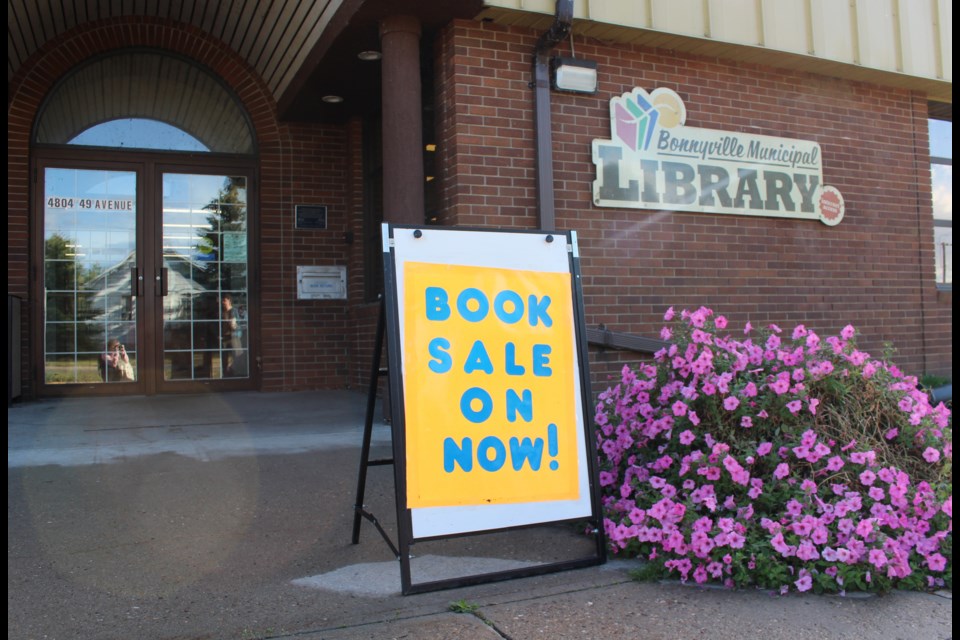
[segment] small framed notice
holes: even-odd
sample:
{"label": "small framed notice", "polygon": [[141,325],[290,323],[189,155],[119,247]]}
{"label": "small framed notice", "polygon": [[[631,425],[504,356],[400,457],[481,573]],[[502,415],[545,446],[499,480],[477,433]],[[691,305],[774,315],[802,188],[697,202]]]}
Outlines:
{"label": "small framed notice", "polygon": [[295,205],[295,228],[300,229],[316,229],[323,230],[327,229],[327,206],[323,205]]}

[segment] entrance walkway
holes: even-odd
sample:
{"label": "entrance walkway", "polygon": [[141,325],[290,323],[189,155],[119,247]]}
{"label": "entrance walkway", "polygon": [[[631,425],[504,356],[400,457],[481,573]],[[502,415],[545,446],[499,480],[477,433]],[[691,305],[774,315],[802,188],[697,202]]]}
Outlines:
{"label": "entrance walkway", "polygon": [[[173,453],[201,460],[213,460],[231,456],[294,453],[360,447],[366,408],[366,393],[345,391],[317,391],[290,393],[243,392],[220,394],[63,398],[54,398],[14,405],[8,409],[8,467],[38,466],[46,464],[79,465],[128,460],[140,456],[163,453]],[[390,427],[383,423],[379,402],[374,422],[374,444],[390,445]]]}
{"label": "entrance walkway", "polygon": [[[242,393],[153,397],[54,399],[15,405],[8,409],[8,636],[16,638],[83,639],[150,638],[170,640],[379,640],[391,638],[488,640],[674,638],[791,640],[795,638],[882,639],[886,638],[952,638],[952,594],[897,593],[884,597],[775,596],[763,591],[734,592],[669,584],[632,582],[628,574],[637,561],[615,561],[599,567],[401,597],[398,563],[372,526],[365,522],[359,545],[350,542],[365,402],[362,392],[313,392],[309,393]],[[577,556],[570,551],[593,544],[577,527],[553,526],[418,543],[412,551],[426,573],[453,570],[457,576]],[[366,503],[396,541],[393,469],[380,465],[369,470]],[[388,453],[389,431],[379,418],[375,423],[376,458]]]}

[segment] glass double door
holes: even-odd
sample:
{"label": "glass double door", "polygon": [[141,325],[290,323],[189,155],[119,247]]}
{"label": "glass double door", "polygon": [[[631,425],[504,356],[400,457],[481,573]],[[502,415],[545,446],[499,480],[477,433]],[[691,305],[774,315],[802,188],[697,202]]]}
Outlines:
{"label": "glass double door", "polygon": [[147,163],[115,164],[103,166],[42,166],[42,178],[42,274],[42,383],[46,391],[87,389],[95,393],[145,393],[198,390],[211,385],[222,389],[252,387],[250,326],[249,237],[250,171],[222,170],[216,173]]}

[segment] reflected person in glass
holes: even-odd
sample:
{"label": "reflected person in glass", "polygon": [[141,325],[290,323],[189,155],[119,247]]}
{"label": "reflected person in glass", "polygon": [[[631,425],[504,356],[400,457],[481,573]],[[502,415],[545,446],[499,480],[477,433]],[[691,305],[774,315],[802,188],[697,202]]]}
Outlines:
{"label": "reflected person in glass", "polygon": [[106,353],[102,354],[99,360],[99,371],[101,379],[105,382],[114,382],[135,381],[134,371],[124,345],[116,338],[111,338],[108,342]]}
{"label": "reflected person in glass", "polygon": [[242,346],[242,328],[240,324],[240,317],[237,309],[233,304],[233,300],[231,294],[224,294],[221,299],[222,308],[221,323],[221,342],[223,369],[223,377],[242,377],[246,376],[243,347]]}

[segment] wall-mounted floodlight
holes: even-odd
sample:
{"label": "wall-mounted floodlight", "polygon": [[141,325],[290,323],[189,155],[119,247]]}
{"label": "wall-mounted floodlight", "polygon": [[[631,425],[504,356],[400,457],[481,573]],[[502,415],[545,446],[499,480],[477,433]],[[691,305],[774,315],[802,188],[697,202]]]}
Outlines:
{"label": "wall-mounted floodlight", "polygon": [[553,57],[551,61],[551,85],[553,89],[567,91],[592,94],[597,92],[598,88],[597,63],[593,61],[559,57]]}

